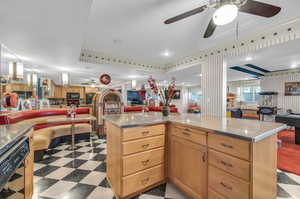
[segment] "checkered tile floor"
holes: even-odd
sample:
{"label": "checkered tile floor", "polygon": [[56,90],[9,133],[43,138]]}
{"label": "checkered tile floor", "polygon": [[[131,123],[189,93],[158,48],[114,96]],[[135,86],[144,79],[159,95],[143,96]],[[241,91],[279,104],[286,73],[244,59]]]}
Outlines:
{"label": "checkered tile floor", "polygon": [[[113,193],[108,184],[106,178],[106,165],[105,161],[106,157],[106,142],[105,138],[101,139],[97,137],[92,137],[91,140],[80,141],[77,145],[76,152],[72,152],[69,144],[63,144],[52,150],[50,154],[45,156],[44,160],[35,164],[34,180],[35,182],[33,199],[106,199],[113,199],[114,197]],[[300,176],[298,176],[280,171],[278,171],[278,199],[300,199]],[[188,198],[178,191],[173,185],[168,183],[157,187],[133,199],[186,199]]]}

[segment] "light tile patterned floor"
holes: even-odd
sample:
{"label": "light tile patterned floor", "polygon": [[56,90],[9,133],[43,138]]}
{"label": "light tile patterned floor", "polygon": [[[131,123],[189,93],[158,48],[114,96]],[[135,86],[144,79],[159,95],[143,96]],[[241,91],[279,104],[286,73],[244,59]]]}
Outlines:
{"label": "light tile patterned floor", "polygon": [[[47,155],[43,161],[35,164],[35,178],[34,195],[33,199],[113,199],[114,197],[113,193],[108,184],[106,178],[106,165],[105,161],[106,157],[106,138],[100,139],[94,136],[91,140],[80,141],[76,146],[77,146],[76,152],[72,152],[68,144],[62,144],[58,147],[52,150],[50,155]],[[278,170],[278,199],[300,199],[300,176],[288,173]],[[157,187],[133,199],[188,199],[185,195],[176,189],[172,184],[168,183]]]}

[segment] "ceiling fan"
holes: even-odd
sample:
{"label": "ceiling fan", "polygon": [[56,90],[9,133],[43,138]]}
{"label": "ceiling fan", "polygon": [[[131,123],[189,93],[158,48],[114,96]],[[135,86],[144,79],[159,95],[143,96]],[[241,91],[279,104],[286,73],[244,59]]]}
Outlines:
{"label": "ceiling fan", "polygon": [[216,9],[211,20],[210,21],[204,35],[204,38],[208,38],[212,36],[217,26],[225,25],[233,21],[238,15],[238,11],[250,14],[269,18],[275,16],[281,11],[280,7],[265,3],[252,0],[214,0],[210,1],[209,5],[205,5],[194,9],[179,15],[166,20],[164,23],[166,24],[170,24],[202,12],[210,8]]}

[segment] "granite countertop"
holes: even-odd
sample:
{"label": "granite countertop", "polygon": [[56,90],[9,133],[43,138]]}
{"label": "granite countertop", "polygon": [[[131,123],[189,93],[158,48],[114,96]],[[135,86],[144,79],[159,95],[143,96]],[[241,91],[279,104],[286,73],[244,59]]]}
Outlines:
{"label": "granite countertop", "polygon": [[0,156],[5,152],[7,147],[11,144],[17,141],[23,137],[33,126],[34,125],[33,123],[25,122],[18,122],[20,123],[5,125],[0,125]]}
{"label": "granite countertop", "polygon": [[161,113],[154,113],[128,113],[112,115],[107,115],[103,118],[108,121],[121,128],[126,128],[140,126],[150,125],[171,122],[190,126],[217,133],[253,142],[257,142],[286,128],[286,125],[280,123],[257,121],[259,120],[251,120],[231,118],[212,116],[204,116],[192,114],[172,114],[167,117],[163,117]]}

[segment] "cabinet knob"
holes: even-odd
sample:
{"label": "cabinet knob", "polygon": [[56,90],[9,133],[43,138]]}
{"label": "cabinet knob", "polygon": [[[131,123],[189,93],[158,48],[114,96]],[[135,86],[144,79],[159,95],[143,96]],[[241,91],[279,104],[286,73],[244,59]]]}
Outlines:
{"label": "cabinet knob", "polygon": [[145,135],[149,134],[151,132],[147,131],[143,131],[142,134]]}
{"label": "cabinet knob", "polygon": [[233,165],[224,161],[221,161],[221,163],[225,166],[229,167],[233,167]]}
{"label": "cabinet knob", "polygon": [[191,134],[187,132],[183,132],[184,135],[188,136],[192,135]]}
{"label": "cabinet knob", "polygon": [[228,148],[232,149],[233,147],[233,146],[225,143],[221,143],[222,146]]}
{"label": "cabinet knob", "polygon": [[147,159],[149,160],[141,161],[144,166],[146,166],[149,162],[151,160]]}
{"label": "cabinet knob", "polygon": [[229,190],[232,190],[232,187],[225,184],[226,183],[220,182],[221,185],[225,188]]}
{"label": "cabinet knob", "polygon": [[149,146],[149,144],[146,144],[141,146],[144,148],[150,147]]}
{"label": "cabinet knob", "polygon": [[206,153],[203,153],[202,157],[202,161],[205,162],[206,160]]}
{"label": "cabinet knob", "polygon": [[141,181],[142,185],[146,185],[150,179],[148,176],[147,178],[146,178]]}

